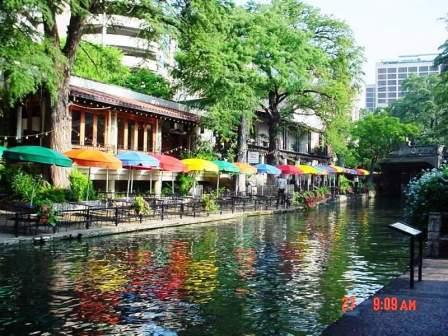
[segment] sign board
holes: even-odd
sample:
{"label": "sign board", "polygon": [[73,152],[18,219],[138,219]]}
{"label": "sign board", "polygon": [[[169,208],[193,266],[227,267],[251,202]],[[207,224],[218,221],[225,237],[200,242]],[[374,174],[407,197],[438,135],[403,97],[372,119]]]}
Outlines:
{"label": "sign board", "polygon": [[248,151],[247,154],[247,159],[249,164],[258,164],[260,161],[260,153],[258,152],[252,151]]}
{"label": "sign board", "polygon": [[399,222],[396,223],[392,224],[391,224],[388,226],[404,234],[406,234],[414,237],[419,235],[423,232],[410,226]]}

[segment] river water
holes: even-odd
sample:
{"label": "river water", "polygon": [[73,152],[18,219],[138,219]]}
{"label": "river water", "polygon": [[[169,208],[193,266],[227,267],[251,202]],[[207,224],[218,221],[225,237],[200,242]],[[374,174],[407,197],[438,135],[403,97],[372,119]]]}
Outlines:
{"label": "river water", "polygon": [[156,336],[247,335],[317,335],[342,314],[342,299],[347,296],[359,303],[405,270],[407,251],[404,240],[386,226],[401,216],[399,205],[387,200],[352,201],[346,205],[334,205],[324,206],[307,214],[299,213],[257,217],[185,228],[171,229],[61,243],[50,243],[42,247],[22,246],[0,249],[0,335],[145,335]]}

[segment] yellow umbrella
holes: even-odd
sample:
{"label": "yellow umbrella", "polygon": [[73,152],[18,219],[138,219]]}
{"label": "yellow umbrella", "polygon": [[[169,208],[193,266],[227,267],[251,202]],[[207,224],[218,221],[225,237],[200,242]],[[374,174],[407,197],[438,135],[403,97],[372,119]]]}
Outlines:
{"label": "yellow umbrella", "polygon": [[[196,159],[192,158],[194,159],[187,159],[181,160],[184,165],[185,165],[187,173],[188,172],[210,172],[219,173],[219,167],[214,163],[210,161],[202,159]],[[196,177],[194,178],[193,191],[193,195],[197,194],[196,193]]]}
{"label": "yellow umbrella", "polygon": [[344,173],[345,171],[345,169],[343,167],[332,165],[329,166],[335,169],[337,173]]}
{"label": "yellow umbrella", "polygon": [[240,172],[241,174],[252,175],[257,173],[257,169],[249,164],[241,162],[236,162],[235,164],[240,170]]}
{"label": "yellow umbrella", "polygon": [[214,172],[218,173],[220,171],[219,170],[218,166],[214,163],[210,161],[202,159],[185,159],[180,161],[185,165],[188,172],[193,171],[199,171]]}
{"label": "yellow umbrella", "polygon": [[303,173],[304,174],[309,174],[318,175],[322,173],[317,169],[314,167],[307,165],[297,165],[297,166]]}

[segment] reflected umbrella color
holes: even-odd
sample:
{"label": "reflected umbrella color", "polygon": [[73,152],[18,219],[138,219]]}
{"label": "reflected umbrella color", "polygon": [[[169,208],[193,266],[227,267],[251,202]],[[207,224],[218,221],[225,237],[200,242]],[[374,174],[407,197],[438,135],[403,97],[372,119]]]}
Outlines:
{"label": "reflected umbrella color", "polygon": [[319,335],[323,329],[341,315],[341,300],[344,295],[355,295],[358,301],[365,299],[407,267],[407,247],[401,244],[401,238],[386,227],[400,215],[390,201],[384,202],[368,200],[369,203],[354,202],[344,206],[329,206],[305,215],[298,213],[249,218],[217,225],[200,226],[86,240],[82,242],[54,243],[41,247],[22,246],[5,248],[0,254],[0,333],[21,335],[45,333],[75,335],[162,335],[166,336],[245,335]]}

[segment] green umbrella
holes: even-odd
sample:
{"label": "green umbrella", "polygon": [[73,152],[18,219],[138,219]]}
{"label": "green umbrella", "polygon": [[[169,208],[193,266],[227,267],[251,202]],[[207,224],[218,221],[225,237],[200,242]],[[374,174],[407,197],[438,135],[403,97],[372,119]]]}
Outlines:
{"label": "green umbrella", "polygon": [[233,173],[239,173],[241,169],[232,163],[225,161],[220,160],[216,160],[212,162],[218,166],[219,171],[217,179],[217,194],[219,197],[219,186],[220,176],[220,172]]}
{"label": "green umbrella", "polygon": [[2,146],[0,146],[0,159],[2,157],[3,153],[7,148]]}
{"label": "green umbrella", "polygon": [[53,165],[61,167],[72,167],[72,160],[60,153],[51,149],[46,147],[36,146],[18,146],[4,150],[3,155],[4,159],[12,161],[18,161],[31,162],[43,164]]}

